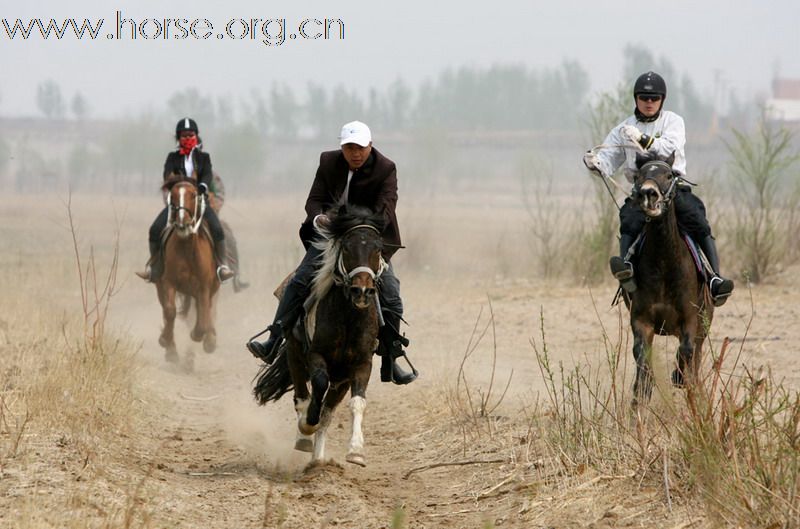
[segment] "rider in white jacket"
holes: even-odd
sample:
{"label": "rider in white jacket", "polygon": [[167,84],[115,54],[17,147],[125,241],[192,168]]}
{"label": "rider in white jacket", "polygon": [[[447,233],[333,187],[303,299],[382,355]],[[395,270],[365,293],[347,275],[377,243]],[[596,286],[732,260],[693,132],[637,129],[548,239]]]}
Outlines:
{"label": "rider in white jacket", "polygon": [[[684,121],[679,115],[662,109],[667,92],[665,80],[657,73],[647,72],[636,80],[633,91],[636,107],[633,115],[612,129],[602,144],[609,147],[586,153],[583,161],[588,169],[604,178],[610,176],[621,166],[627,179],[633,183],[636,172],[636,154],[639,150],[637,145],[665,159],[674,153],[673,171],[681,176],[686,176],[686,160],[684,148],[686,142]],[[734,287],[733,281],[720,276],[719,260],[714,239],[706,215],[704,203],[691,190],[689,186],[679,186],[675,198],[675,210],[679,226],[699,244],[714,272],[709,283],[712,296],[716,305],[724,304]],[[610,258],[611,271],[626,290],[632,291],[636,289],[633,267],[628,258],[629,249],[644,227],[646,220],[644,214],[629,196],[620,210],[620,255]]]}

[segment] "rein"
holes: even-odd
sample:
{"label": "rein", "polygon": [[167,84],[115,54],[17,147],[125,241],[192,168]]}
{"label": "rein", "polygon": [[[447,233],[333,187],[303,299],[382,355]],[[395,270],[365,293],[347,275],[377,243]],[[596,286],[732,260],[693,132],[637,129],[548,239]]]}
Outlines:
{"label": "rein", "polygon": [[[621,192],[628,196],[629,192],[610,175],[606,176],[601,174],[603,183],[618,210],[622,209],[608,183],[609,181]],[[605,149],[611,149],[615,148],[622,149],[633,149],[642,152],[646,152],[640,145],[618,144],[599,144],[588,151],[596,155],[596,152]]]}

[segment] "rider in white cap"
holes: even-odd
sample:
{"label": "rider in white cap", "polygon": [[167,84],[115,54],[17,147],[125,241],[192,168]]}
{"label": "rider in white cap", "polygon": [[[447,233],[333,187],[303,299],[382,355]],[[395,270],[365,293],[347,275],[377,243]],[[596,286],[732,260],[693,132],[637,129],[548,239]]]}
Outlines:
{"label": "rider in white cap", "polygon": [[380,303],[385,324],[379,331],[379,352],[382,356],[381,381],[407,385],[417,377],[416,372],[406,372],[396,362],[397,357],[406,356],[402,346],[408,346],[408,341],[399,331],[403,313],[403,306],[399,291],[400,285],[390,261],[392,256],[402,246],[395,209],[398,200],[396,165],[372,146],[372,137],[369,127],[358,120],[343,125],[340,135],[340,149],[322,153],[316,175],[305,205],[306,217],[300,228],[300,237],[306,249],[305,256],[286,287],[269,330],[271,335],[266,342],[249,341],[247,345],[252,354],[268,363],[273,360],[284,335],[289,332],[302,311],[303,304],[310,291],[310,284],[322,251],[310,243],[318,236],[314,227],[329,222],[325,212],[333,206],[343,202],[368,208],[375,212],[383,212],[386,222],[382,237],[384,242],[383,257],[388,265],[381,275],[379,289]]}

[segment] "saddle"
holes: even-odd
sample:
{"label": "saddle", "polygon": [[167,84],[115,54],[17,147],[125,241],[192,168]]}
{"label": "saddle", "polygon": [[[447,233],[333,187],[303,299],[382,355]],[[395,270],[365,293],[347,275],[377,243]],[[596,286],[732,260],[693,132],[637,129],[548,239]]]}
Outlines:
{"label": "saddle", "polygon": [[[681,237],[689,250],[693,260],[698,277],[702,284],[706,284],[713,275],[713,270],[699,246],[688,233],[681,232]],[[642,232],[633,243],[626,258],[633,265],[634,271],[634,277],[636,277],[636,273],[638,261],[637,256],[641,251],[645,243],[645,234]],[[630,294],[619,286],[612,301],[612,306],[616,306],[624,296],[630,303]]]}
{"label": "saddle", "polygon": [[[313,338],[316,324],[316,310],[320,301],[311,293],[303,304],[303,315],[297,319],[292,331],[298,339],[302,339],[306,348],[309,346]],[[273,292],[273,295],[280,301],[288,284],[295,275],[295,271],[291,271],[280,283]],[[378,309],[379,326],[383,326],[384,324],[380,305]],[[378,347],[378,343],[375,343],[375,351]],[[376,303],[379,303],[379,298],[376,297]]]}

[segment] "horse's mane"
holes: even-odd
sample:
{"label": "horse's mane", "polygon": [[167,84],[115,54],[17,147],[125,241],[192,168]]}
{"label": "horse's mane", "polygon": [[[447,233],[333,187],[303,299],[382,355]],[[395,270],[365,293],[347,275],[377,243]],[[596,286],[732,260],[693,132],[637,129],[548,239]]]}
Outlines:
{"label": "horse's mane", "polygon": [[341,205],[331,209],[327,214],[330,220],[328,227],[316,229],[323,238],[313,241],[313,245],[322,251],[320,258],[320,265],[312,281],[312,296],[319,301],[328,292],[333,284],[340,250],[341,238],[353,228],[362,225],[367,225],[377,229],[380,234],[383,230],[386,222],[382,212],[374,213],[370,208],[352,205]]}

